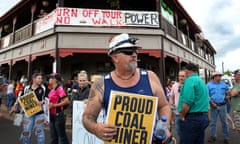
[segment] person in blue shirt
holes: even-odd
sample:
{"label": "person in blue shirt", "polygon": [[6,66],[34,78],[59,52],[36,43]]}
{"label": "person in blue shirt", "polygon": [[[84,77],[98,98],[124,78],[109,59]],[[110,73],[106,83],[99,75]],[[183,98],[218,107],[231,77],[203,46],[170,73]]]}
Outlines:
{"label": "person in blue shirt", "polygon": [[210,140],[209,138],[208,142],[215,142],[216,140],[217,123],[218,115],[219,115],[221,122],[222,126],[222,130],[224,138],[224,144],[228,144],[229,142],[229,128],[227,120],[227,112],[226,97],[229,90],[229,86],[225,83],[221,81],[221,76],[223,75],[219,72],[214,72],[212,76],[212,81],[211,81],[207,84],[208,92],[209,90],[210,102],[210,117],[211,121],[210,126],[211,131]]}

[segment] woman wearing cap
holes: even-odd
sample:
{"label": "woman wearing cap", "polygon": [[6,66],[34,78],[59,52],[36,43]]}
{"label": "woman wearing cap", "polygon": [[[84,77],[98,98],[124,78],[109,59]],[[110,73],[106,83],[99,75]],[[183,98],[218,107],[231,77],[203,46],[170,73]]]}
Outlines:
{"label": "woman wearing cap", "polygon": [[51,74],[49,78],[49,84],[53,85],[52,86],[52,88],[48,95],[49,97],[50,105],[49,103],[50,115],[50,126],[51,140],[51,144],[58,144],[60,138],[60,143],[63,144],[69,144],[65,129],[66,119],[64,112],[64,106],[68,105],[69,104],[69,100],[62,86],[61,85],[62,78],[60,74],[54,73],[55,74]]}

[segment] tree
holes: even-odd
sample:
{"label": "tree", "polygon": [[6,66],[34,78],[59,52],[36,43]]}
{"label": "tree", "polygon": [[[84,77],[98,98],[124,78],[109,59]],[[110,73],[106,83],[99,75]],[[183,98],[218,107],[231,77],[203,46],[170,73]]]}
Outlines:
{"label": "tree", "polygon": [[224,76],[225,75],[231,76],[232,74],[233,73],[229,70],[228,70],[224,72]]}

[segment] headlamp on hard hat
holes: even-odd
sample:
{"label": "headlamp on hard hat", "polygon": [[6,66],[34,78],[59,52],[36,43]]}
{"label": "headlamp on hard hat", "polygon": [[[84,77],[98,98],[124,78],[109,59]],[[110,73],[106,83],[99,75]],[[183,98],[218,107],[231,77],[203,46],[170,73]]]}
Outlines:
{"label": "headlamp on hard hat", "polygon": [[138,43],[139,39],[134,37],[131,37],[128,39],[129,43],[130,43],[134,45],[136,45]]}

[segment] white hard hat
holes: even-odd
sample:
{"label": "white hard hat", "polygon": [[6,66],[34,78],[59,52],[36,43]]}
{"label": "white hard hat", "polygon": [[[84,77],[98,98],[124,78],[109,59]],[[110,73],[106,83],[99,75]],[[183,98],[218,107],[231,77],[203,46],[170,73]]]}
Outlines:
{"label": "white hard hat", "polygon": [[124,33],[122,34],[120,34],[115,36],[110,40],[109,47],[108,55],[112,55],[111,54],[118,49],[125,48],[141,48],[141,46],[138,46],[137,43],[138,39],[136,38],[130,37],[128,34]]}

